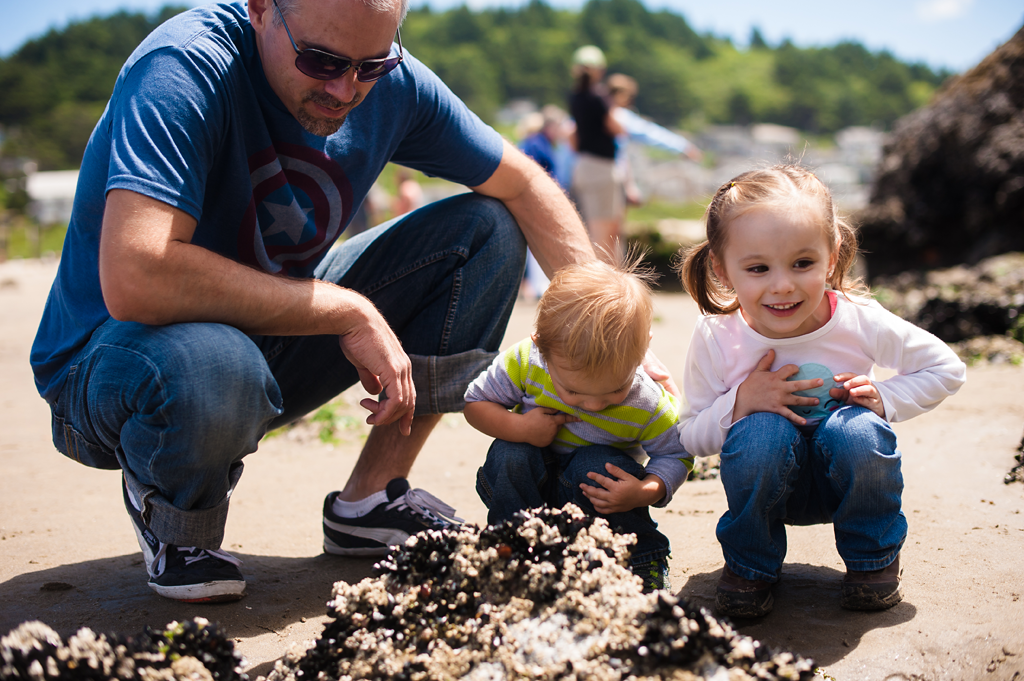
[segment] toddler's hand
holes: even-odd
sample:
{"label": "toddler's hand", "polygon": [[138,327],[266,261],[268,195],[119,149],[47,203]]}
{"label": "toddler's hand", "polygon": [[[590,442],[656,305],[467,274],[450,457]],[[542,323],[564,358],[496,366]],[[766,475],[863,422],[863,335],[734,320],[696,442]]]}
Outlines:
{"label": "toddler's hand", "polygon": [[523,428],[523,441],[538,447],[547,447],[552,443],[561,427],[567,423],[579,422],[579,418],[554,409],[546,408],[535,408],[523,414],[520,422]]}
{"label": "toddler's hand", "polygon": [[587,477],[597,483],[600,488],[581,482],[580,487],[583,493],[592,504],[598,513],[605,514],[624,512],[643,506],[648,506],[657,502],[665,496],[664,483],[656,476],[652,474],[641,480],[610,463],[606,463],[605,469],[613,478],[594,472],[587,473]]}
{"label": "toddler's hand", "polygon": [[869,409],[882,418],[885,419],[884,407],[878,390],[867,376],[847,372],[834,375],[835,382],[843,384],[842,388],[834,388],[830,390],[830,396],[847,404],[857,405]]}
{"label": "toddler's hand", "polygon": [[823,380],[819,378],[791,381],[786,380],[800,370],[798,366],[791,364],[786,365],[774,372],[770,370],[775,357],[775,350],[769,350],[748,377],[739,386],[733,413],[733,422],[753,413],[766,412],[780,414],[797,425],[804,425],[806,420],[795,413],[789,406],[814,406],[820,402],[817,398],[795,395],[794,392],[812,389],[823,385]]}

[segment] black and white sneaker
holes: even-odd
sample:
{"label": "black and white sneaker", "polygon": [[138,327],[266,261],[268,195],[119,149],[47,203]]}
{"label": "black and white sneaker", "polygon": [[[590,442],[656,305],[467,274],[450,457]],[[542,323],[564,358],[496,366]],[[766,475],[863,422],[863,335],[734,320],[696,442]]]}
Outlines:
{"label": "black and white sneaker", "polygon": [[428,529],[441,529],[457,527],[465,521],[455,516],[455,509],[422,489],[411,489],[407,480],[403,478],[395,478],[388,483],[386,490],[388,501],[378,505],[365,515],[355,518],[339,516],[333,511],[333,503],[340,492],[332,492],[325,498],[323,523],[325,552],[337,555],[360,556],[376,556],[385,555],[391,546],[403,544],[409,536]]}
{"label": "black and white sneaker", "polygon": [[246,584],[238,568],[241,563],[239,559],[222,550],[199,549],[195,547],[182,547],[161,542],[144,523],[141,510],[125,484],[123,487],[125,505],[133,524],[143,555],[149,576],[148,585],[161,596],[182,602],[197,603],[234,601],[243,597]]}

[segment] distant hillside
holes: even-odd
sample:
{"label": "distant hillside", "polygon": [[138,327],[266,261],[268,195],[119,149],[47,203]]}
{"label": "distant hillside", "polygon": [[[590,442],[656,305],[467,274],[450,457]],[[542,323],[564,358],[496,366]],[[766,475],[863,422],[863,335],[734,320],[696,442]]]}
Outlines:
{"label": "distant hillside", "polygon": [[115,79],[123,63],[138,44],[158,25],[187,8],[168,6],[152,16],[123,12],[70,24],[62,30],[51,30],[41,37],[26,43],[9,57],[0,61],[0,125],[5,141],[0,154],[10,157],[24,156],[36,159],[42,170],[77,168],[89,136],[111,93]]}
{"label": "distant hillside", "polygon": [[[755,30],[750,49],[737,49],[729,40],[695,32],[681,15],[666,10],[650,11],[637,0],[589,0],[580,11],[557,10],[539,0],[533,0],[520,8],[473,11],[464,6],[439,13],[424,8],[411,11],[402,30],[404,46],[433,69],[485,120],[492,120],[502,104],[516,97],[563,105],[570,86],[569,68],[573,51],[582,44],[593,43],[605,50],[611,71],[632,75],[639,83],[638,110],[666,125],[694,128],[710,123],[779,123],[814,133],[830,133],[849,125],[889,126],[899,117],[926,103],[949,72],[936,72],[922,64],[905,64],[886,52],[871,52],[857,43],[841,43],[832,47],[803,49],[786,42],[770,47]],[[102,111],[123,60],[151,29],[185,8],[168,6],[153,16],[123,12],[72,24],[25,44],[7,59],[0,59],[0,120],[5,140],[1,155],[36,157],[42,169],[76,168],[92,128]]]}

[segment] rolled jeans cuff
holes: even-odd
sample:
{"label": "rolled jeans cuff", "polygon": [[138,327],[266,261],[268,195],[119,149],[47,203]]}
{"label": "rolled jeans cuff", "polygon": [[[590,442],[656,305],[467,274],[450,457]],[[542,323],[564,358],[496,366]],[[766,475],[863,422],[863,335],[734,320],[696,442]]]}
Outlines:
{"label": "rolled jeans cuff", "polygon": [[123,465],[122,470],[127,487],[136,500],[140,500],[142,520],[160,541],[177,546],[192,546],[202,549],[219,549],[223,541],[230,496],[242,473],[243,462],[236,462],[229,469],[229,491],[223,500],[215,506],[203,509],[183,510],[172,505],[155,487],[143,484]]}
{"label": "rolled jeans cuff", "polygon": [[469,383],[486,370],[498,353],[479,349],[475,349],[451,355],[438,356],[410,355],[413,380],[417,390],[415,409],[415,415],[449,413],[463,411],[465,403],[465,393]]}
{"label": "rolled jeans cuff", "polygon": [[655,561],[669,558],[671,554],[670,549],[666,548],[647,550],[642,553],[631,553],[629,560],[630,566],[636,566]]}

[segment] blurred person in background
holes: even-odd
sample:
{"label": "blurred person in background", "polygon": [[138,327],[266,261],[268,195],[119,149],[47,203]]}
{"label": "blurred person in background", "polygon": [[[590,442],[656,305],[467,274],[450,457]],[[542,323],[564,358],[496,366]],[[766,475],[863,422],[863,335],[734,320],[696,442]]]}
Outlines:
{"label": "blurred person in background", "polygon": [[424,195],[422,187],[409,169],[399,166],[395,174],[396,194],[392,203],[393,216],[397,217],[410,212],[424,205]]}
{"label": "blurred person in background", "polygon": [[[524,116],[517,127],[517,135],[521,141],[518,146],[525,154],[534,160],[564,189],[568,188],[568,178],[571,172],[571,151],[567,146],[568,134],[567,130],[568,114],[558,106],[548,104],[539,112],[532,112]],[[531,252],[528,248],[523,295],[537,299],[544,293],[549,280]]]}
{"label": "blurred person in background", "polygon": [[624,202],[623,179],[616,164],[616,137],[626,131],[613,115],[614,105],[603,82],[606,66],[605,56],[599,47],[587,45],[580,48],[574,53],[572,67],[573,89],[569,99],[569,109],[576,126],[573,140],[577,155],[571,182],[570,190],[586,226],[591,240],[599,250],[611,255],[619,252]]}
{"label": "blurred person in background", "polygon": [[643,117],[633,109],[638,91],[637,81],[628,75],[616,73],[608,76],[607,83],[610,98],[614,105],[612,114],[624,130],[618,140],[621,147],[627,146],[630,141],[682,155],[699,164],[703,159],[703,152],[693,143],[685,137],[659,125]]}
{"label": "blurred person in background", "polygon": [[381,187],[379,182],[374,182],[356,213],[352,218],[345,232],[345,238],[351,238],[380,223],[380,215],[385,214],[389,202],[389,198],[386,191]]}
{"label": "blurred person in background", "polygon": [[618,176],[622,178],[623,201],[621,214],[618,218],[620,234],[625,225],[628,206],[643,204],[643,196],[637,184],[629,154],[629,147],[632,142],[678,154],[698,163],[703,159],[703,152],[686,138],[643,117],[633,110],[638,87],[635,79],[625,74],[616,73],[608,76],[606,82],[610,100],[614,105],[611,114],[624,130],[616,139],[616,160]]}
{"label": "blurred person in background", "polygon": [[556,105],[547,104],[538,112],[533,112],[524,116],[518,127],[519,147],[526,155],[532,158],[567,191],[569,187],[572,167],[571,151],[568,146],[570,122],[566,111]]}

